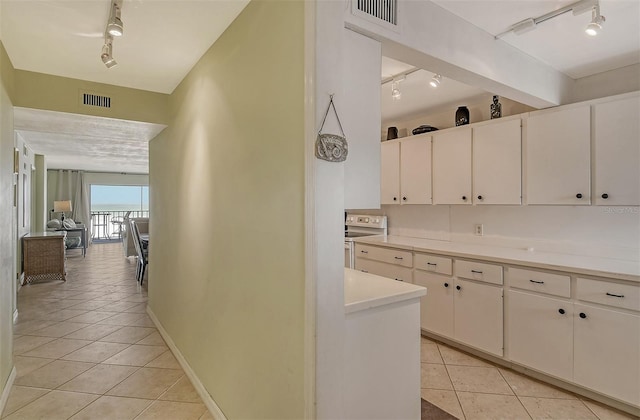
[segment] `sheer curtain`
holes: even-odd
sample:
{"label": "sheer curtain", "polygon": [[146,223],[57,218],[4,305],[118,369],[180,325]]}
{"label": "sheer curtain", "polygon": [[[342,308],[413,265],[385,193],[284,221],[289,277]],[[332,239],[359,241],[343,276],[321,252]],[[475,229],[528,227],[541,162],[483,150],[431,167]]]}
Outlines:
{"label": "sheer curtain", "polygon": [[50,208],[53,208],[53,201],[66,200],[71,200],[73,209],[71,218],[78,223],[84,223],[87,228],[90,229],[90,199],[88,191],[89,189],[84,180],[84,174],[82,171],[62,170],[56,171],[49,171],[48,182],[48,187]]}

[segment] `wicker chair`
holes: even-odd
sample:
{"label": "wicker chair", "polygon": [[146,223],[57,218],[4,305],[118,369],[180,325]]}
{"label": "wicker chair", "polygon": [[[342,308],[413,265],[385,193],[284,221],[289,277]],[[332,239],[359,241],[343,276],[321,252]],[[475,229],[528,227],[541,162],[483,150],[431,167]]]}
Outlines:
{"label": "wicker chair", "polygon": [[137,282],[141,285],[143,284],[144,276],[148,262],[148,249],[144,248],[143,244],[140,238],[140,233],[137,225],[135,220],[130,220],[130,230],[138,258],[136,278]]}

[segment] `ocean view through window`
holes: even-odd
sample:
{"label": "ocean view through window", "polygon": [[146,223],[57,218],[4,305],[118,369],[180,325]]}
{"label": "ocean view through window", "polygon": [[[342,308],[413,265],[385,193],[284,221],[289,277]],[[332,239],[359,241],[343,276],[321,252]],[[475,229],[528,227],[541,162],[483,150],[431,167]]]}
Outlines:
{"label": "ocean view through window", "polygon": [[97,185],[91,185],[91,234],[93,239],[120,239],[122,235],[122,228],[126,229],[126,225],[123,225],[124,219],[128,213],[130,218],[139,217],[149,217],[149,186],[143,186]]}

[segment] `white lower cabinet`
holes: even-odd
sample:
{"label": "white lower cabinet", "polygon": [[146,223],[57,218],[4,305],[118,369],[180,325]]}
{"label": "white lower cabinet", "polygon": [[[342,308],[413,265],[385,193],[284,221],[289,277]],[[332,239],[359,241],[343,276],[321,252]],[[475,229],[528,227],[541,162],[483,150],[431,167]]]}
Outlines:
{"label": "white lower cabinet", "polygon": [[524,292],[509,290],[508,321],[508,346],[509,358],[515,362],[532,367],[538,370],[563,379],[571,380],[573,376],[573,302]]}
{"label": "white lower cabinet", "polygon": [[471,346],[498,356],[503,356],[503,291],[502,287],[459,279],[455,279],[454,296],[454,338]]}
{"label": "white lower cabinet", "polygon": [[454,334],[454,283],[453,278],[420,270],[415,270],[414,275],[414,284],[427,288],[427,294],[421,298],[421,328],[444,336],[453,338]]}
{"label": "white lower cabinet", "polygon": [[635,405],[640,405],[640,316],[633,314],[576,303],[574,309],[574,381],[583,386]]}

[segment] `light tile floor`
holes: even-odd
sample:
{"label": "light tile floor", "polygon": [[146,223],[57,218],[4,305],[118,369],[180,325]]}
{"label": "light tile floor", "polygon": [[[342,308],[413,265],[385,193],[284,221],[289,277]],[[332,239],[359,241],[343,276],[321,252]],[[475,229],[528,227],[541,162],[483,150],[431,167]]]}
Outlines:
{"label": "light tile floor", "polygon": [[421,344],[421,397],[461,420],[516,419],[561,419],[565,420],[584,419],[618,420],[636,418],[585,398],[535,380],[505,368],[501,367],[438,342],[422,337]]}
{"label": "light tile floor", "polygon": [[67,260],[67,282],[36,283],[22,287],[18,297],[19,320],[14,327],[14,360],[17,376],[1,419],[140,419],[195,420],[212,418],[178,363],[171,353],[146,312],[147,286],[140,287],[135,280],[135,259],[125,259],[121,243],[95,244],[88,249],[86,259],[71,250]]}

